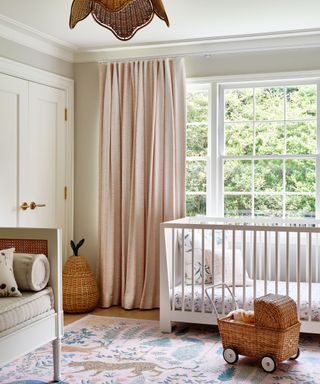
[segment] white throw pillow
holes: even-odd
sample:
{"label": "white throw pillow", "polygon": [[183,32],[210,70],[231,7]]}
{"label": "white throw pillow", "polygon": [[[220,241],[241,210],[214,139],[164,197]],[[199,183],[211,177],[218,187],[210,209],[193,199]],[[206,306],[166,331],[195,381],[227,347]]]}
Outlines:
{"label": "white throw pillow", "polygon": [[45,288],[49,280],[50,274],[50,266],[47,257],[43,254],[14,253],[13,260],[13,267],[14,273],[19,289],[24,290],[39,291]]}
{"label": "white throw pillow", "polygon": [[[194,230],[194,266],[192,269],[192,234],[190,229],[184,231],[185,274],[185,284],[192,284],[192,275],[194,275],[194,284],[202,284],[203,274],[205,280],[205,284],[220,284],[223,280],[227,285],[232,285],[232,263],[233,261],[232,250],[227,248],[228,244],[228,237],[225,238],[225,249],[224,280],[222,277],[222,231],[215,231],[215,247],[214,264],[213,277],[212,274],[212,230],[204,230],[204,269],[202,266],[202,231],[198,229]],[[236,286],[243,286],[243,258],[240,250],[235,250],[235,278],[234,282]],[[249,286],[253,285],[253,281],[249,277],[245,270],[245,285]],[[182,249],[182,232],[179,231],[178,237],[180,246]]]}
{"label": "white throw pillow", "polygon": [[[234,272],[234,286],[253,286],[253,281],[248,275],[245,269],[245,283],[243,280],[243,261],[242,252],[236,248],[234,258],[235,263]],[[217,284],[222,283],[223,279],[222,272],[222,249],[215,250],[214,261],[214,269],[212,266],[212,254],[211,250],[206,250],[207,257],[209,261],[210,272],[213,268],[213,274],[212,284]],[[232,286],[233,284],[233,253],[231,249],[226,249],[224,259],[224,281],[227,285]]]}
{"label": "white throw pillow", "polygon": [[15,296],[21,296],[21,293],[19,292],[17,284],[14,276],[13,269],[13,255],[15,248],[9,248],[11,249],[0,250],[0,297]]}

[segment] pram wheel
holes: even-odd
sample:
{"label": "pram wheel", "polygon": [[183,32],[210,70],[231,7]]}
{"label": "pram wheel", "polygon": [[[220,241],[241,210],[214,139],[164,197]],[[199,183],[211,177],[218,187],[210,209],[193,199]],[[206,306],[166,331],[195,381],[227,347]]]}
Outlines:
{"label": "pram wheel", "polygon": [[298,347],[296,354],[290,357],[289,360],[294,360],[298,358],[300,354],[300,350]]}
{"label": "pram wheel", "polygon": [[235,364],[238,360],[238,353],[231,348],[225,348],[223,352],[223,357],[226,362],[230,364]]}
{"label": "pram wheel", "polygon": [[265,372],[270,373],[274,372],[276,370],[277,366],[275,359],[271,356],[264,356],[261,360],[260,364],[261,366]]}

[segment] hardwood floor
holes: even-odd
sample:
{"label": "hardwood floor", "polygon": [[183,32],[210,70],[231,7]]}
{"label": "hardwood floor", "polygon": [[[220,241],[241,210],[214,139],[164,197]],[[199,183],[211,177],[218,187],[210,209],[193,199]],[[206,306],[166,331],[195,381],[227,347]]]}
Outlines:
{"label": "hardwood floor", "polygon": [[[106,309],[104,308],[97,308],[93,311],[88,314],[103,316],[116,317],[122,317],[139,319],[152,320],[159,320],[159,309],[145,310],[126,310],[120,307],[114,306],[116,307],[111,307]],[[67,325],[75,321],[80,319],[89,313],[80,314],[70,314],[64,313],[64,324]]]}

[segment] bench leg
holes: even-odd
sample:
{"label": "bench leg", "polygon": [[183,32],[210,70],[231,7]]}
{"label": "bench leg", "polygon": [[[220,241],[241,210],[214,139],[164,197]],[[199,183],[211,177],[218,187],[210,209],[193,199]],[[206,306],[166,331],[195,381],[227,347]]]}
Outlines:
{"label": "bench leg", "polygon": [[53,359],[54,371],[54,375],[53,379],[55,382],[59,382],[60,380],[60,372],[61,366],[60,368],[61,354],[61,340],[62,339],[58,338],[52,341],[53,353]]}

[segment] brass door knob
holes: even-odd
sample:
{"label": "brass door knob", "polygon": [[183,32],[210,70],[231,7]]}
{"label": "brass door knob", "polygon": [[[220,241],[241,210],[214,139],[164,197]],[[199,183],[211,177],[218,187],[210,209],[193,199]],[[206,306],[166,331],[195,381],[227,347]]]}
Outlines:
{"label": "brass door knob", "polygon": [[22,210],[26,210],[30,207],[28,203],[27,202],[23,202],[20,206],[20,207]]}
{"label": "brass door knob", "polygon": [[45,204],[38,204],[33,201],[33,202],[30,203],[30,209],[33,210],[37,207],[44,207],[47,205]]}

